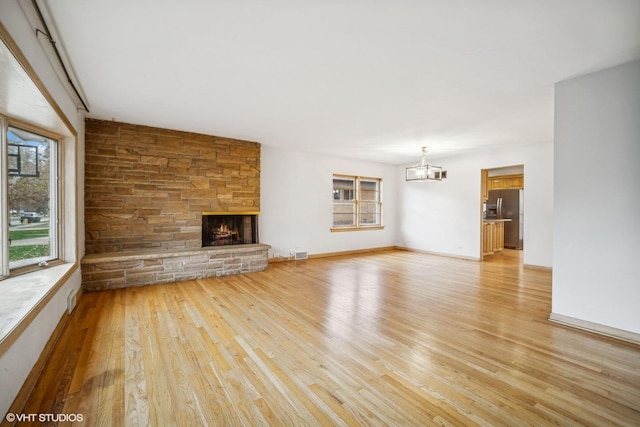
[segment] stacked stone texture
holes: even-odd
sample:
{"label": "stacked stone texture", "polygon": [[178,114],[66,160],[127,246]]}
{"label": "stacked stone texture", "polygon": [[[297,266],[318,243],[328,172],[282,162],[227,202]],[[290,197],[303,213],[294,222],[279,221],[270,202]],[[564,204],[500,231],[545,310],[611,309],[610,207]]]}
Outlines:
{"label": "stacked stone texture", "polygon": [[88,119],[85,124],[85,241],[86,255],[82,263],[83,288],[88,291],[170,282],[257,271],[266,270],[268,246],[260,244],[242,245],[225,248],[201,248],[202,228],[202,212],[257,212],[260,208],[260,147],[259,143],[123,123]]}
{"label": "stacked stone texture", "polygon": [[188,249],[201,247],[202,211],[236,212],[260,210],[260,147],[258,143],[192,133],[101,120],[87,120],[85,130],[85,245],[87,254],[108,253],[119,253],[144,249]]}
{"label": "stacked stone texture", "polygon": [[212,249],[171,251],[155,253],[151,252],[129,253],[121,255],[113,254],[98,254],[85,257],[82,267],[83,287],[84,291],[94,291],[198,279],[266,270],[268,263],[268,245],[257,245],[251,244]]}

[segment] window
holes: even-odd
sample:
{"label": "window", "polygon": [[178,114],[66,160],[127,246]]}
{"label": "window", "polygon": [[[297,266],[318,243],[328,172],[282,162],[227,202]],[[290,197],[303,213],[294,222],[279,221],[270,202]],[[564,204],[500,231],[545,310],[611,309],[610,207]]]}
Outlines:
{"label": "window", "polygon": [[1,248],[2,258],[0,276],[5,277],[11,273],[31,266],[44,265],[58,257],[58,205],[57,200],[58,142],[34,129],[26,130],[18,126],[7,125],[7,120],[0,118],[2,125],[2,158],[0,165],[2,176],[2,194],[1,203],[4,209]]}
{"label": "window", "polygon": [[379,228],[382,226],[381,178],[366,178],[354,176],[333,175],[333,226],[332,230],[338,231],[343,230]]}

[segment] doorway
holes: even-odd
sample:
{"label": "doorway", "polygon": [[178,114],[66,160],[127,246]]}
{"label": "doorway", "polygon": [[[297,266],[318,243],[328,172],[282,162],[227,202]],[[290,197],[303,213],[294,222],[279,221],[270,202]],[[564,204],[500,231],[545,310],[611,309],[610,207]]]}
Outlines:
{"label": "doorway", "polygon": [[507,251],[522,251],[524,246],[524,165],[514,165],[505,167],[486,169],[481,169],[481,201],[480,208],[481,226],[480,259],[483,260],[487,257],[503,254]]}

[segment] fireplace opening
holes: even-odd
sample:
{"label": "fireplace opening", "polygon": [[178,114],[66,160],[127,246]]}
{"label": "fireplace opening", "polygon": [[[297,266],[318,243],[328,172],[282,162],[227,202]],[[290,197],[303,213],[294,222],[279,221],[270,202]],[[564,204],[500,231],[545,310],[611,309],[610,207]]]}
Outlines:
{"label": "fireplace opening", "polygon": [[258,240],[258,214],[205,213],[202,216],[202,247],[259,243]]}

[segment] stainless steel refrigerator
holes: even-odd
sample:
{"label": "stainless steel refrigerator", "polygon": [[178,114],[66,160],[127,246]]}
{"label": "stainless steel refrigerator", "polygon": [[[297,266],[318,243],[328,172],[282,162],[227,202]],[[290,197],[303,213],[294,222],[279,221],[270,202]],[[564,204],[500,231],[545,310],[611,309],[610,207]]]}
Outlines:
{"label": "stainless steel refrigerator", "polygon": [[504,223],[504,247],[514,249],[523,249],[523,227],[524,223],[523,218],[524,214],[523,193],[523,189],[507,189],[503,190],[490,190],[487,205],[495,205],[497,209],[497,219],[508,219],[512,220]]}

